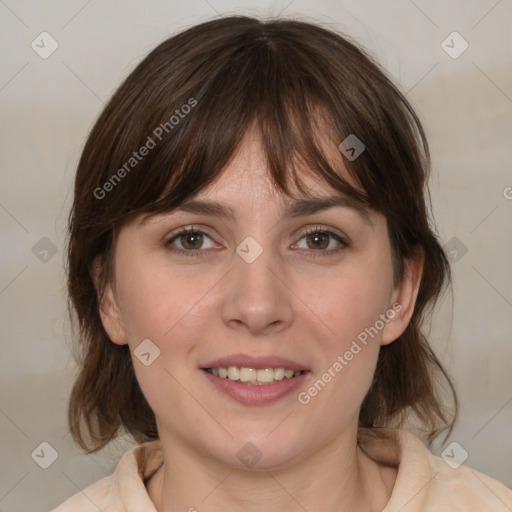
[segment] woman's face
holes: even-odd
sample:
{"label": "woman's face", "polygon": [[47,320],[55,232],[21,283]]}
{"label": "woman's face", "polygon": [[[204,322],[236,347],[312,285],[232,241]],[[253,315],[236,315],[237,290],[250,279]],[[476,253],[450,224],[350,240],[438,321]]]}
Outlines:
{"label": "woman's face", "polygon": [[[115,291],[108,290],[102,304],[102,320],[113,342],[130,346],[136,375],[142,390],[156,416],[161,439],[179,440],[181,446],[233,466],[277,469],[323,449],[342,435],[356,431],[359,409],[372,380],[380,346],[397,338],[407,326],[415,298],[419,276],[417,268],[399,287],[394,287],[390,247],[385,217],[370,209],[368,218],[349,206],[340,205],[316,211],[312,208],[295,209],[295,215],[283,212],[297,201],[275,190],[270,183],[258,137],[249,135],[230,165],[215,183],[192,199],[219,207],[190,208],[152,217],[144,222],[139,218],[121,228],[115,251]],[[340,194],[311,176],[302,177],[312,198],[326,198]],[[290,370],[303,373],[289,379]],[[233,216],[219,214],[220,206]],[[193,232],[177,234],[186,227]]]}

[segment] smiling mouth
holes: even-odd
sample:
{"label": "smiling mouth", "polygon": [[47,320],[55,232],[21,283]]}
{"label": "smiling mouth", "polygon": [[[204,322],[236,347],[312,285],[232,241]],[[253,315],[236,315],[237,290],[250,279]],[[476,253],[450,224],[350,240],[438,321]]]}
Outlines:
{"label": "smiling mouth", "polygon": [[259,369],[243,367],[230,366],[228,367],[204,368],[205,371],[217,377],[234,381],[251,386],[260,385],[268,385],[280,381],[292,379],[299,376],[306,371],[296,371],[282,367],[270,368],[263,368]]}

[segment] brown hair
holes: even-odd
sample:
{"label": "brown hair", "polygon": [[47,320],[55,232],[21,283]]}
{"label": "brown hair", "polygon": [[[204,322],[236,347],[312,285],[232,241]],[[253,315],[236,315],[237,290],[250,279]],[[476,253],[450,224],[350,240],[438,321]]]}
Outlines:
{"label": "brown hair", "polygon": [[[446,282],[451,282],[449,263],[431,225],[428,180],[430,166],[429,149],[420,121],[407,100],[387,77],[384,71],[354,42],[328,28],[302,21],[282,19],[260,20],[240,15],[204,22],[169,38],[148,54],[120,86],[101,113],[86,142],[77,170],[73,205],[69,220],[68,283],[71,313],[75,315],[81,355],[79,372],[70,397],[69,422],[74,439],[87,451],[97,451],[124,430],[140,442],[158,438],[155,418],[137,383],[128,347],[111,343],[99,317],[99,300],[104,286],[113,279],[112,257],[116,233],[132,216],[170,211],[215,180],[230,160],[250,127],[258,126],[272,179],[279,189],[290,195],[288,175],[305,195],[294,166],[300,161],[335,189],[386,215],[393,258],[395,284],[404,277],[404,260],[417,257],[419,247],[424,250],[424,269],[413,317],[401,337],[381,348],[373,383],[361,407],[359,426],[403,426],[409,411],[414,413],[427,429],[430,440],[447,427],[453,428],[458,404],[452,383],[419,328],[429,306],[431,311]],[[367,147],[355,161],[344,157],[345,166],[364,192],[352,187],[328,161],[318,142],[319,135],[339,144],[352,133]],[[455,402],[451,422],[447,417],[435,388],[436,374],[445,377]],[[96,258],[101,261],[100,285],[96,291],[90,272]]]}

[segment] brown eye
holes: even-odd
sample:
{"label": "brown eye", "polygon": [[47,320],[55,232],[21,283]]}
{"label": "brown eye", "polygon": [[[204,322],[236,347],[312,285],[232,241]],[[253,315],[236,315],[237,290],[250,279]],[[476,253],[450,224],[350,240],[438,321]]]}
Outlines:
{"label": "brown eye", "polygon": [[203,242],[203,237],[202,233],[195,231],[197,232],[190,232],[181,234],[179,238],[183,248],[186,249],[199,249]]}
{"label": "brown eye", "polygon": [[336,254],[348,247],[349,243],[340,235],[331,231],[319,227],[305,231],[305,233],[295,245],[300,249],[304,249],[309,252],[313,256],[327,256]]}
{"label": "brown eye", "polygon": [[190,255],[199,255],[205,252],[205,249],[209,249],[214,248],[215,244],[209,235],[198,229],[186,228],[178,232],[165,243],[166,247],[175,252]]}
{"label": "brown eye", "polygon": [[328,247],[329,243],[329,235],[323,232],[318,232],[316,233],[310,234],[306,236],[307,243],[309,248],[314,249],[324,249]]}

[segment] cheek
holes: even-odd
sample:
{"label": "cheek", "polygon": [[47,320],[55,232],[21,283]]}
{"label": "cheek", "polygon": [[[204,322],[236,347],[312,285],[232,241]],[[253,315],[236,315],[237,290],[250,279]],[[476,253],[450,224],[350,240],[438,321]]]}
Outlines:
{"label": "cheek", "polygon": [[392,290],[392,276],[390,270],[384,265],[374,265],[363,262],[341,271],[335,276],[330,276],[324,282],[320,281],[315,287],[304,290],[303,294],[307,297],[312,312],[322,319],[326,326],[330,341],[330,345],[338,349],[343,349],[347,343],[375,324],[381,314],[385,313],[390,305],[389,301]]}
{"label": "cheek", "polygon": [[390,262],[367,261],[360,265],[355,265],[326,282],[320,282],[309,295],[312,312],[320,318],[328,329],[322,329],[328,336],[322,336],[322,366],[318,370],[311,388],[305,389],[304,403],[310,398],[322,412],[339,422],[348,416],[356,413],[371,384],[380,348],[380,341],[385,324],[381,319],[381,315],[386,313],[392,287],[392,278]]}
{"label": "cheek", "polygon": [[[208,305],[207,297],[201,300],[212,286],[209,279],[198,280],[151,263],[138,262],[133,260],[119,264],[117,275],[121,311],[132,356],[135,373],[140,386],[151,408],[155,411],[177,410],[185,403],[190,403],[190,396],[184,391],[194,362],[199,340],[205,333],[207,318],[204,310]],[[138,354],[150,352],[149,362],[139,358]],[[188,415],[201,414],[197,411],[191,411]],[[138,346],[146,347],[143,352]]]}
{"label": "cheek", "polygon": [[162,352],[172,352],[178,354],[183,350],[193,348],[193,340],[197,340],[204,331],[203,323],[207,321],[204,309],[208,307],[208,293],[216,281],[206,275],[201,279],[197,279],[197,273],[180,272],[149,260],[133,258],[119,264],[117,275],[117,284],[120,300],[120,306],[124,324],[128,335],[128,342],[132,350],[143,340],[149,338],[157,345]]}

